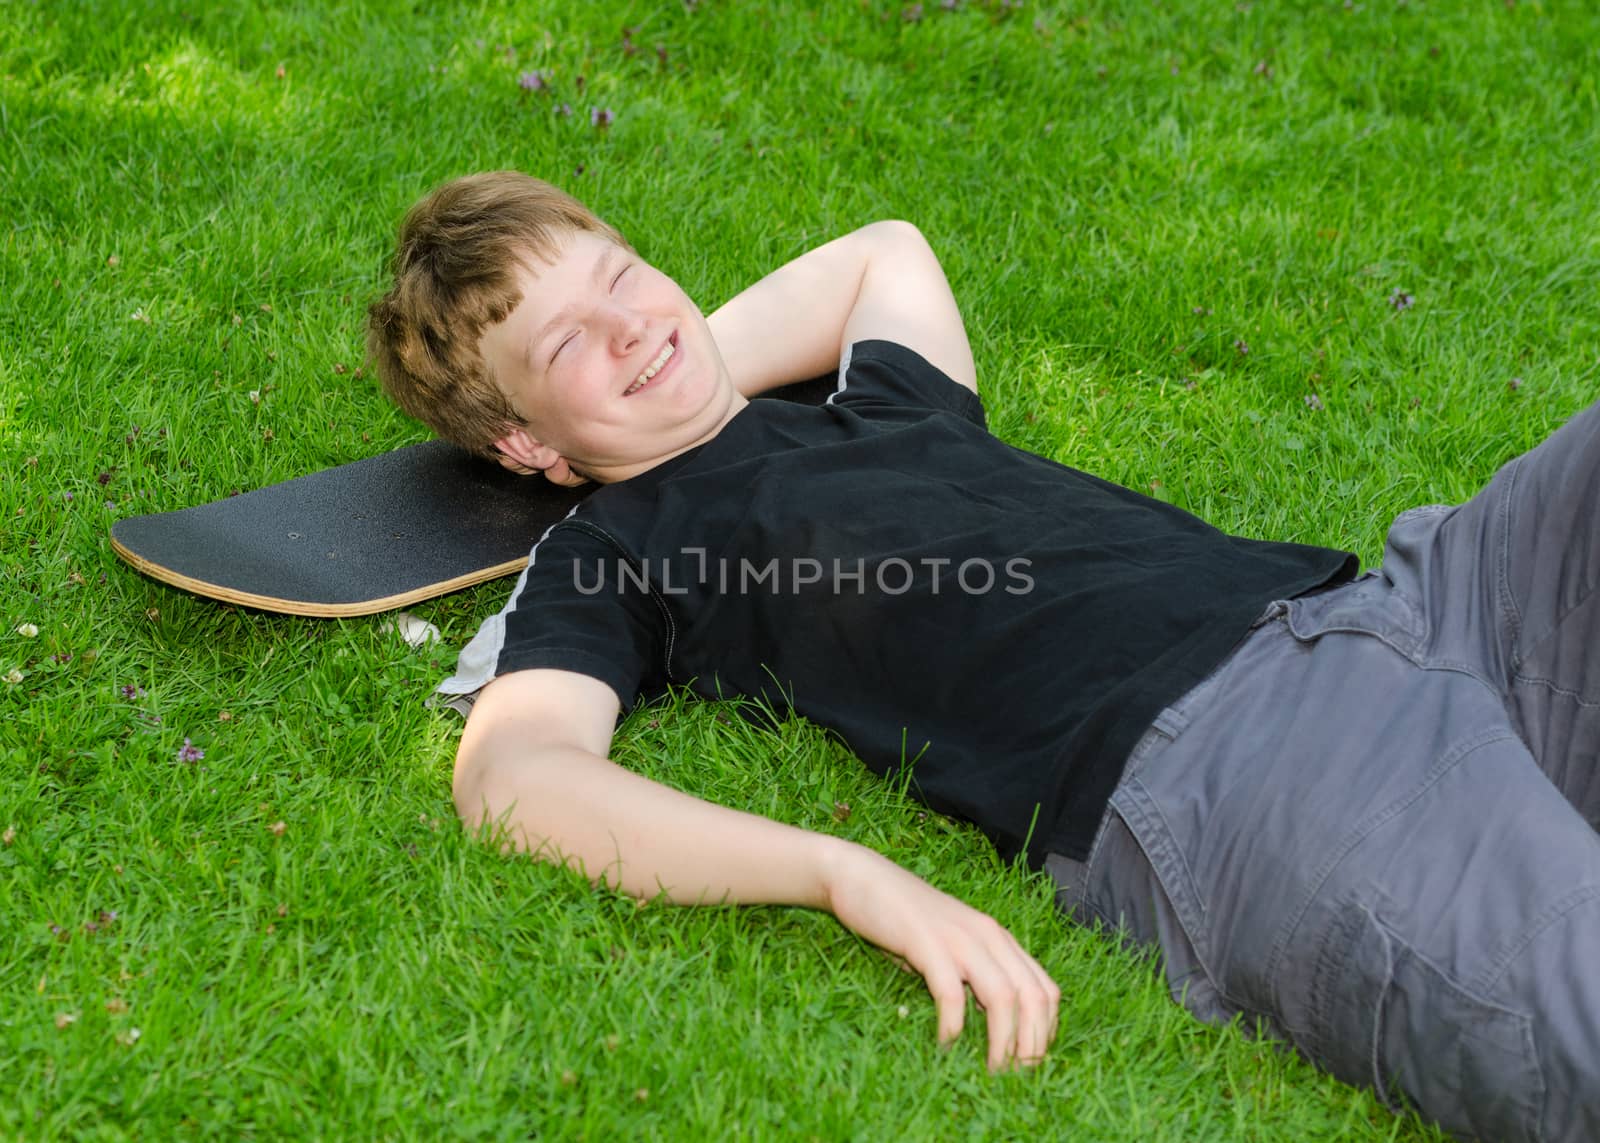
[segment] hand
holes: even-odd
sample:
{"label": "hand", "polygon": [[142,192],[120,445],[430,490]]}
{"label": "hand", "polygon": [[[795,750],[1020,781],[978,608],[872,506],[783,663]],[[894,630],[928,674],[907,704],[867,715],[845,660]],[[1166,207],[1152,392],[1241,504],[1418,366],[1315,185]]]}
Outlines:
{"label": "hand", "polygon": [[987,1015],[990,1070],[999,1070],[1012,1061],[1031,1065],[1042,1059],[1056,1031],[1061,991],[1044,970],[997,921],[938,890],[881,855],[853,845],[832,862],[824,878],[829,908],[846,927],[903,961],[923,976],[938,1009],[938,1038],[941,1045],[954,1041],[963,1028],[967,986]]}
{"label": "hand", "polygon": [[576,487],[588,482],[588,478],[573,472],[564,457],[560,457],[550,467],[541,469],[522,464],[501,452],[495,458],[501,466],[513,472],[524,475],[531,475],[542,472],[546,479],[552,483],[565,487]]}

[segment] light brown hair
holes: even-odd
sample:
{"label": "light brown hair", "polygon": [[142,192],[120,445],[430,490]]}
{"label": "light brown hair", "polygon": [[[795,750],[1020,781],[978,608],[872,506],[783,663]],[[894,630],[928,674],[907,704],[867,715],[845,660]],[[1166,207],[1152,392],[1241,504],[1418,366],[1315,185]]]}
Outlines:
{"label": "light brown hair", "polygon": [[386,392],[405,412],[429,425],[438,435],[482,456],[495,456],[494,442],[524,423],[496,383],[478,348],[483,330],[505,319],[522,300],[514,270],[531,257],[551,262],[564,238],[575,230],[596,233],[631,251],[623,236],[572,196],[548,183],[513,170],[463,176],[436,188],[411,208],[403,220],[392,265],[393,287],[369,308],[367,347]]}

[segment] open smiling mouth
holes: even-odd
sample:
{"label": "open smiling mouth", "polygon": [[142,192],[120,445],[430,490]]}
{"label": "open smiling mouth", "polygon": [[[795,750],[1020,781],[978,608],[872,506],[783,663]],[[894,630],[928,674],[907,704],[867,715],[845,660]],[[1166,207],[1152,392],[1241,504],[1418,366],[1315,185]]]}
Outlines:
{"label": "open smiling mouth", "polygon": [[668,368],[669,363],[676,357],[678,338],[678,334],[674,332],[653,361],[643,370],[639,376],[623,393],[624,397],[633,395],[647,387]]}

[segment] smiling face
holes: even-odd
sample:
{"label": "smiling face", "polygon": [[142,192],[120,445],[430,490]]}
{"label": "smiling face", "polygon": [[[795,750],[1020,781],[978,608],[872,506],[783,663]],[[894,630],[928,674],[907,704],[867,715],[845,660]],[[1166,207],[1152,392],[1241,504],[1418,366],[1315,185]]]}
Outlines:
{"label": "smiling face", "polygon": [[[638,257],[599,235],[577,231],[564,240],[551,264],[528,257],[516,271],[522,300],[503,321],[484,329],[478,347],[496,383],[528,426],[526,434],[505,437],[499,447],[531,467],[548,467],[552,453],[564,457],[572,468],[602,483],[625,479],[712,438],[746,403],[734,387],[701,312],[674,281]],[[530,447],[549,451],[530,461],[517,453]]]}

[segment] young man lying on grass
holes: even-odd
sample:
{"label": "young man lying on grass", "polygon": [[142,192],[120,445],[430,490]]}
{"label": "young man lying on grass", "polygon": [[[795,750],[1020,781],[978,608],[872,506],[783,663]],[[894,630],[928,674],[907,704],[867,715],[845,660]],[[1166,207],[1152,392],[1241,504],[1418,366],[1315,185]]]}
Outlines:
{"label": "young man lying on grass", "polygon": [[[1415,509],[1393,523],[1382,569],[1360,576],[1346,552],[1233,538],[1176,509],[1006,445],[987,433],[963,322],[934,252],[909,224],[878,222],[812,250],[746,290],[709,317],[584,207],[538,180],[503,172],[448,183],[412,209],[401,232],[393,290],[372,307],[370,349],[400,405],[461,445],[563,484],[594,480],[599,490],[540,538],[505,610],[485,622],[440,690],[470,706],[453,785],[466,824],[505,823],[515,844],[629,893],[684,903],[782,903],[821,907],[925,976],[944,1041],[961,1032],[966,988],[986,1012],[990,1066],[1040,1060],[1055,1034],[1059,987],[1001,926],[869,850],[673,792],[606,759],[620,712],[675,683],[708,695],[744,694],[833,727],[874,771],[911,770],[912,789],[936,809],[977,822],[1001,852],[1050,871],[1067,914],[1159,947],[1173,995],[1204,1020],[1256,1020],[1338,1076],[1411,1101],[1454,1132],[1494,1139],[1600,1139],[1600,774],[1600,532],[1592,505],[1600,464],[1600,407],[1579,416],[1463,506]],[[838,390],[819,408],[747,397],[837,366]]]}

